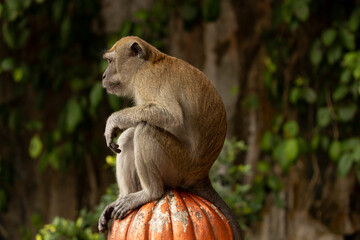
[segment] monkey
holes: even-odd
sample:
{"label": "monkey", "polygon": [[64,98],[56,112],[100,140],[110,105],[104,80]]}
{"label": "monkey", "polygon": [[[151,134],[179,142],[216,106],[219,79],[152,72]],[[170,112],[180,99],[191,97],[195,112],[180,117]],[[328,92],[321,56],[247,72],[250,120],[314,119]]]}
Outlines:
{"label": "monkey", "polygon": [[[225,140],[227,125],[225,108],[220,95],[211,81],[198,69],[183,60],[165,54],[144,40],[134,36],[120,38],[108,51],[103,54],[103,58],[109,63],[102,77],[102,84],[108,93],[118,96],[130,98],[134,102],[134,106],[112,113],[107,120],[104,134],[107,146],[116,154],[116,176],[119,189],[119,198],[105,208],[99,219],[98,228],[100,232],[106,231],[108,222],[112,219],[122,219],[132,210],[137,208],[148,202],[160,199],[167,189],[182,187],[204,198],[212,203],[225,215],[231,227],[235,240],[243,239],[240,227],[233,213],[212,186],[209,177],[209,170],[221,151]],[[117,142],[112,141],[121,132]]]}

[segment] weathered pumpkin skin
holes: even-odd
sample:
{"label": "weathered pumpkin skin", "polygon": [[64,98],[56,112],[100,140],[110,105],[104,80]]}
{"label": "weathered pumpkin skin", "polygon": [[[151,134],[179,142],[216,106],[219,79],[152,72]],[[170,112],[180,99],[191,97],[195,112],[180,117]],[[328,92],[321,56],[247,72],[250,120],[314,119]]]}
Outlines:
{"label": "weathered pumpkin skin", "polygon": [[180,189],[168,191],[160,200],[143,205],[140,209],[132,211],[124,220],[114,220],[111,228],[108,234],[108,240],[158,240],[162,239],[167,240],[229,240],[233,239],[232,232],[229,223],[220,211],[212,204],[199,196]]}

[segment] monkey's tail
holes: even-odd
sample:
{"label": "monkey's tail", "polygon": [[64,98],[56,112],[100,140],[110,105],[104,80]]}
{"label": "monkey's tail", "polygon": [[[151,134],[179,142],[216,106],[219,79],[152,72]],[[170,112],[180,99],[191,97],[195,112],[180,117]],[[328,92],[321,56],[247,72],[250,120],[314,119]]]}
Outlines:
{"label": "monkey's tail", "polygon": [[209,178],[208,177],[200,184],[198,184],[189,188],[190,191],[204,198],[216,206],[222,213],[226,218],[228,221],[231,227],[233,234],[234,240],[242,240],[244,239],[242,231],[235,216],[229,207],[215,190],[212,186],[212,185]]}

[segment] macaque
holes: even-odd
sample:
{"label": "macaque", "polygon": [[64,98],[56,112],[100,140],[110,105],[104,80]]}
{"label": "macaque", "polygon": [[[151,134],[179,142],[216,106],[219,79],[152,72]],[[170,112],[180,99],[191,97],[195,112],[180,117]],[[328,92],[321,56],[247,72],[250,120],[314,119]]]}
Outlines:
{"label": "macaque", "polygon": [[[124,37],[114,44],[112,48],[104,53],[103,57],[109,64],[102,77],[102,85],[111,94],[131,98],[136,106],[123,109],[110,115],[106,122],[105,137],[107,145],[113,152],[117,153],[116,168],[116,175],[119,188],[119,196],[117,200],[106,207],[100,218],[98,227],[100,232],[104,232],[110,219],[122,219],[132,210],[137,208],[148,202],[160,199],[167,189],[182,187],[206,199],[215,205],[223,213],[230,223],[235,239],[242,239],[240,228],[235,217],[229,208],[213,188],[209,179],[209,170],[221,151],[225,139],[227,123],[225,109],[221,98],[215,87],[202,72],[184,61],[164,54],[148,43],[137,37]],[[116,144],[112,139],[122,132]]]}

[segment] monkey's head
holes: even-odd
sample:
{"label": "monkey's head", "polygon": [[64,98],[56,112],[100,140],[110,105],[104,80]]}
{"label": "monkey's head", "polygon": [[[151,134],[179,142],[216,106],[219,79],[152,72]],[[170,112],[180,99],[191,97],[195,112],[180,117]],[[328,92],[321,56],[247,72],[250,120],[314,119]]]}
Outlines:
{"label": "monkey's head", "polygon": [[107,51],[103,54],[103,58],[108,62],[108,66],[104,73],[102,77],[102,84],[105,89],[110,93],[119,96],[129,96],[133,95],[133,81],[136,75],[141,68],[146,62],[149,57],[150,53],[149,44],[142,40],[136,37],[124,37],[115,43],[111,49]]}

